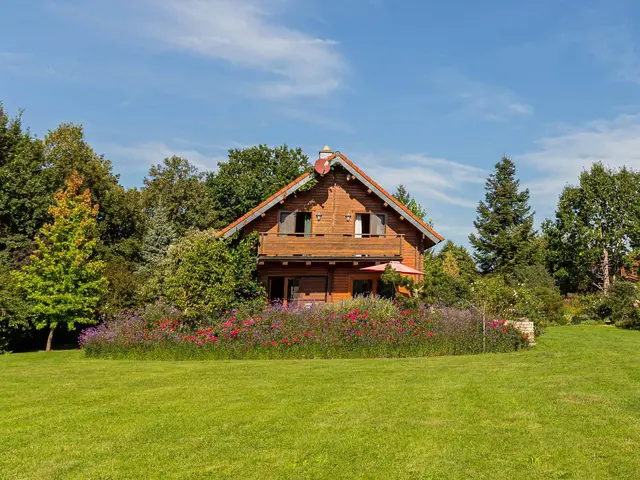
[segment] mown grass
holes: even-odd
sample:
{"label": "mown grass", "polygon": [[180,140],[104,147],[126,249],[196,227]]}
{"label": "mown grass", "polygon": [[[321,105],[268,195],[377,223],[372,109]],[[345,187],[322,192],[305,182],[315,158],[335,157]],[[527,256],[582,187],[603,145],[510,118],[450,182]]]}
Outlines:
{"label": "mown grass", "polygon": [[598,326],[552,327],[533,350],[504,354],[388,360],[232,361],[147,361],[86,359],[79,351],[21,354],[0,358],[0,478],[118,478],[488,478],[639,478],[640,462],[640,332]]}

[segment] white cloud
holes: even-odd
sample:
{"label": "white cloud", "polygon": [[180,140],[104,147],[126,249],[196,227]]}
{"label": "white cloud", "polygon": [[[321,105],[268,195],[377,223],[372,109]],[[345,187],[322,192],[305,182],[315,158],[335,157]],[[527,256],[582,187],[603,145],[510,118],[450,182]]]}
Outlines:
{"label": "white cloud", "polygon": [[393,193],[397,185],[402,183],[419,201],[429,208],[432,203],[440,203],[467,208],[475,208],[477,204],[477,192],[484,183],[487,173],[481,168],[441,158],[435,158],[422,154],[385,155],[381,156],[369,154],[355,156],[357,162],[371,177]]}
{"label": "white cloud", "polygon": [[354,133],[353,127],[348,123],[342,120],[336,115],[324,115],[289,107],[282,107],[277,110],[278,113],[284,116],[298,120],[308,124],[328,130],[333,130],[345,133]]}
{"label": "white cloud", "polygon": [[507,88],[472,80],[452,68],[442,68],[428,76],[445,97],[447,101],[453,103],[455,109],[486,121],[503,121],[513,117],[525,116],[533,114],[533,107],[525,102],[514,92]]}
{"label": "white cloud", "polygon": [[185,158],[202,171],[215,169],[219,161],[226,160],[227,155],[208,155],[193,149],[173,148],[162,142],[142,142],[129,145],[108,144],[100,145],[99,150],[106,152],[106,157],[114,159],[114,161],[126,168],[126,165],[134,166],[136,170],[140,170],[140,166],[149,166],[160,163],[166,158],[175,155]]}
{"label": "white cloud", "polygon": [[138,33],[171,48],[224,61],[230,64],[268,74],[267,79],[255,87],[256,94],[271,98],[326,95],[337,89],[342,83],[346,68],[346,61],[338,52],[334,41],[316,37],[297,29],[288,27],[278,21],[274,12],[276,5],[273,0],[148,0],[149,15],[141,16],[135,27]]}
{"label": "white cloud", "polygon": [[567,183],[575,185],[582,170],[587,169],[595,162],[600,161],[612,167],[626,166],[640,170],[640,114],[623,114],[611,120],[596,120],[583,125],[567,129],[555,135],[544,138],[536,142],[538,148],[518,158],[526,162],[540,172],[541,177],[527,184],[532,193],[532,198],[537,204],[549,207],[555,204],[562,189]]}

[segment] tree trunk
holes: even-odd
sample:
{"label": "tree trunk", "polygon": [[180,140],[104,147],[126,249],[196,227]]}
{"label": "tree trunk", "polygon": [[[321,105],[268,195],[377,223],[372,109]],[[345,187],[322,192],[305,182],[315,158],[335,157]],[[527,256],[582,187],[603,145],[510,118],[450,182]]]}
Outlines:
{"label": "tree trunk", "polygon": [[608,250],[605,248],[603,251],[602,272],[603,274],[603,290],[606,296],[608,292],[610,287],[609,264],[609,257]]}
{"label": "tree trunk", "polygon": [[52,348],[52,344],[55,327],[53,326],[51,326],[49,332],[46,345],[46,352],[50,352]]}

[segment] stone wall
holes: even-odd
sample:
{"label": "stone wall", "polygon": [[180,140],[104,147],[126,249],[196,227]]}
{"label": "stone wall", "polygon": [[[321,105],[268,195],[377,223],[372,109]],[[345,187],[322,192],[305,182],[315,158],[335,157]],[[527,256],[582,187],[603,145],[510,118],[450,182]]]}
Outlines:
{"label": "stone wall", "polygon": [[528,319],[524,318],[516,321],[508,321],[506,322],[513,325],[523,333],[526,334],[530,344],[535,344],[535,332],[534,323]]}

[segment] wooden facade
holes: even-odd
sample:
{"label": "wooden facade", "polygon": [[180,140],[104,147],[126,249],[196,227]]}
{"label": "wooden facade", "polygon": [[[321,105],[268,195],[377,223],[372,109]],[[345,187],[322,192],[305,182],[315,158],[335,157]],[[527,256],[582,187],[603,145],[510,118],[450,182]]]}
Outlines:
{"label": "wooden facade", "polygon": [[391,261],[397,261],[422,272],[424,251],[443,239],[416,217],[341,154],[334,154],[330,172],[323,175],[314,175],[315,185],[302,191],[297,185],[309,184],[309,174],[304,175],[219,233],[225,236],[240,230],[244,233],[256,231],[261,235],[258,253],[258,272],[267,289],[272,300],[279,299],[290,302],[310,303],[339,301],[360,294],[381,294],[380,273],[364,273],[361,268]]}

